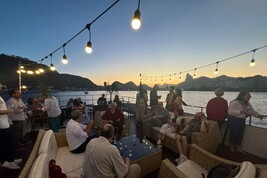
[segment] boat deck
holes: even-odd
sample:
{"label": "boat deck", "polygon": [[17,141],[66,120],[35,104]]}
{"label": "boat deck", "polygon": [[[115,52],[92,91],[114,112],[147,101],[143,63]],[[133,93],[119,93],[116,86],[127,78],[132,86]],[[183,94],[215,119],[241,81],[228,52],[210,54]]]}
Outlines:
{"label": "boat deck", "polygon": [[[227,159],[239,162],[245,161],[250,161],[255,164],[267,164],[267,159],[265,159],[249,154],[244,155],[244,154],[233,152],[230,151],[228,147],[222,144],[220,144],[216,152],[216,155],[224,158]],[[27,146],[24,151],[16,151],[15,156],[17,158],[22,158],[23,160],[21,164],[20,162],[20,167],[24,166],[27,160],[27,159],[31,152],[37,137],[38,131],[32,131],[34,132],[29,132],[25,137],[33,142]],[[17,178],[19,175],[21,170],[10,170],[6,168],[0,167],[0,177],[3,178],[7,178],[5,177],[12,178]],[[175,164],[174,160],[178,157],[178,154],[168,149],[163,147],[162,150],[162,159],[166,159],[167,158],[172,162]],[[130,129],[131,127],[129,134],[134,134],[136,131],[135,124],[135,120],[131,115],[130,118]],[[144,177],[145,178],[154,178],[158,176],[159,172],[159,170],[157,170],[152,173]],[[151,140],[149,140],[153,143],[155,143],[155,141]]]}

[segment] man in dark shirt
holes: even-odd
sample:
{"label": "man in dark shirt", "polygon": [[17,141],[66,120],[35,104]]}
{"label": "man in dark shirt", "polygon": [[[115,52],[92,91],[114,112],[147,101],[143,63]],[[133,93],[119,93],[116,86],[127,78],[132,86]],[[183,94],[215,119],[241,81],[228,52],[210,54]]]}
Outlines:
{"label": "man in dark shirt", "polygon": [[105,94],[101,94],[103,95],[98,99],[97,104],[100,105],[107,105],[107,101],[105,97]]}
{"label": "man in dark shirt", "polygon": [[114,102],[113,101],[110,105],[110,108],[108,108],[102,117],[102,119],[107,121],[113,125],[115,129],[115,136],[117,136],[117,141],[121,136],[123,128],[123,126],[125,123],[124,115],[123,114],[121,110],[117,108],[117,104]]}

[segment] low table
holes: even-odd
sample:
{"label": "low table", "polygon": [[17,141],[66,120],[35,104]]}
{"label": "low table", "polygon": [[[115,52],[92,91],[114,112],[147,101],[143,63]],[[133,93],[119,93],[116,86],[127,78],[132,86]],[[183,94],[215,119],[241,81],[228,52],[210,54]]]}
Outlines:
{"label": "low table", "polygon": [[144,139],[142,143],[139,142],[139,139],[136,138],[136,135],[130,135],[126,137],[124,137],[119,141],[114,143],[119,150],[122,156],[122,157],[126,157],[130,158],[131,162],[131,164],[138,164],[141,168],[141,175],[142,177],[160,168],[160,166],[162,159],[162,149],[157,146],[148,141],[148,140]]}

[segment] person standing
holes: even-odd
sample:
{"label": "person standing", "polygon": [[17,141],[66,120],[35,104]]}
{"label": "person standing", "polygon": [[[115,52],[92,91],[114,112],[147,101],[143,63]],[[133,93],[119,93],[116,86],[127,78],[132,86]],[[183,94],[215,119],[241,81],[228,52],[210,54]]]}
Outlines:
{"label": "person standing", "polygon": [[138,164],[134,164],[130,165],[130,159],[128,158],[123,159],[120,154],[119,150],[113,145],[110,143],[113,139],[114,133],[114,127],[110,124],[104,124],[101,130],[101,136],[97,138],[91,140],[88,144],[86,148],[83,165],[81,177],[84,178],[114,178],[114,177],[119,178],[140,178],[141,174],[141,169]]}
{"label": "person standing", "polygon": [[241,143],[242,143],[245,126],[246,118],[250,116],[254,116],[254,117],[262,119],[264,117],[266,117],[266,115],[262,115],[255,111],[249,101],[251,97],[249,91],[245,90],[239,93],[236,99],[230,102],[228,110],[228,124],[230,132],[229,138],[230,150],[234,152],[235,151],[243,153],[242,149],[241,148]]}
{"label": "person standing", "polygon": [[100,96],[97,102],[98,105],[107,105],[107,101],[105,97],[105,94],[102,94],[101,98]]}
{"label": "person standing", "polygon": [[44,108],[43,106],[42,110],[47,112],[49,119],[49,126],[52,131],[53,129],[53,132],[58,132],[60,126],[60,122],[61,110],[59,106],[58,100],[53,96],[52,96],[46,92],[42,92],[44,93],[41,93],[41,96],[44,100]]}
{"label": "person standing", "polygon": [[26,109],[27,108],[21,99],[21,93],[18,89],[14,89],[9,91],[10,98],[7,102],[7,105],[8,107],[13,109],[14,111],[14,113],[10,114],[9,117],[11,120],[13,124],[13,126],[14,132],[16,136],[20,143],[22,143],[22,144],[27,142],[24,138],[25,135],[27,131],[27,124],[25,112],[24,112]]}
{"label": "person standing", "polygon": [[[9,121],[8,114],[12,114],[15,112],[11,109],[7,109],[5,101],[3,100],[1,96],[0,97],[0,140],[1,144],[0,149],[0,162],[2,167],[5,167],[11,169],[19,169],[21,168],[17,165],[21,162],[22,162],[22,159],[15,159],[14,156],[14,140],[13,142],[14,137],[12,131],[10,127],[10,123]],[[3,86],[0,82],[0,92]]]}
{"label": "person standing", "polygon": [[221,97],[224,95],[224,91],[222,88],[217,88],[215,91],[215,95],[217,96],[208,101],[206,108],[207,119],[217,121],[219,127],[220,129],[224,122],[227,117],[228,113],[228,102],[223,98]]}
{"label": "person standing", "polygon": [[136,119],[137,123],[139,123],[145,119],[145,117],[147,106],[146,106],[148,98],[147,100],[147,97],[146,92],[141,86],[138,94],[137,92],[136,99]]}
{"label": "person standing", "polygon": [[152,112],[157,109],[158,102],[158,98],[159,99],[162,97],[157,95],[157,91],[159,90],[159,85],[157,84],[155,84],[151,92],[150,93],[150,104],[151,110]]}
{"label": "person standing", "polygon": [[168,111],[172,111],[173,103],[175,94],[174,91],[174,87],[172,86],[170,86],[169,93],[167,94],[166,101],[166,108]]}

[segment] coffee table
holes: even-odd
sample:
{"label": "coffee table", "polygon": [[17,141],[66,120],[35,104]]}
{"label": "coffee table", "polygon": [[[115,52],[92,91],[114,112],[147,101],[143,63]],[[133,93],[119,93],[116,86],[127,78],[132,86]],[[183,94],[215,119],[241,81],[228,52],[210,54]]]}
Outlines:
{"label": "coffee table", "polygon": [[119,150],[122,156],[122,157],[126,157],[130,158],[131,162],[131,164],[138,164],[141,168],[141,175],[142,177],[160,168],[160,166],[162,159],[162,149],[145,139],[140,143],[138,138],[136,138],[136,135],[130,135],[126,137],[124,137],[119,141],[114,143]]}

